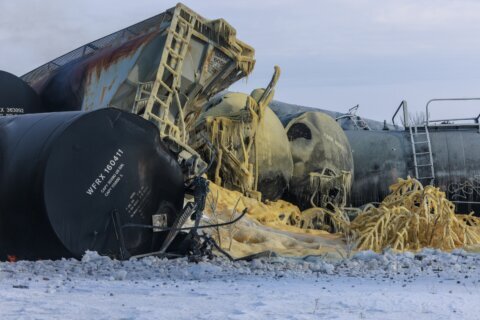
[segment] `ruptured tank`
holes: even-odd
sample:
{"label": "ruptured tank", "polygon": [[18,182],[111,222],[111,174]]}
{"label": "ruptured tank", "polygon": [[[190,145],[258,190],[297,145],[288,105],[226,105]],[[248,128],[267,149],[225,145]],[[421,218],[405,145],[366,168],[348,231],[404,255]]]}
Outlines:
{"label": "ruptured tank", "polygon": [[314,206],[325,207],[330,203],[336,205],[345,205],[350,192],[352,175],[354,168],[351,148],[346,136],[340,126],[328,115],[322,112],[305,112],[293,118],[285,127],[290,145],[294,167],[293,174],[286,198],[304,209]]}
{"label": "ruptured tank", "polygon": [[31,259],[71,257],[80,258],[86,250],[94,250],[101,254],[119,258],[152,251],[160,247],[165,232],[154,232],[150,229],[122,228],[126,223],[152,225],[153,215],[162,215],[163,226],[171,225],[183,206],[183,176],[177,161],[161,143],[156,126],[138,116],[112,108],[91,112],[67,112],[34,114],[18,116],[0,117],[0,198],[0,260],[12,254],[20,259]]}

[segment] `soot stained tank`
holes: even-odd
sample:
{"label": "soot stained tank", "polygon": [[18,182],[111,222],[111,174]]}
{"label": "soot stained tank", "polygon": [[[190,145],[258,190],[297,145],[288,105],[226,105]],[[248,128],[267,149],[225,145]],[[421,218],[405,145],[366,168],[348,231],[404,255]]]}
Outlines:
{"label": "soot stained tank", "polygon": [[[355,174],[351,198],[353,206],[360,206],[366,203],[382,201],[389,192],[388,186],[395,183],[398,178],[415,177],[415,170],[413,152],[409,131],[370,131],[354,130],[345,132],[352,148],[355,165]],[[432,154],[434,175],[433,184],[446,192],[447,198],[454,202],[459,213],[469,213],[473,211],[478,215],[480,211],[480,135],[478,125],[452,125],[428,126]],[[416,147],[416,155],[419,177],[431,177],[430,159],[427,144],[421,143],[421,139],[426,139],[424,127],[418,127],[419,131]],[[430,179],[419,179],[424,184],[431,183]]]}
{"label": "soot stained tank", "polygon": [[[319,111],[324,113],[330,116],[335,119],[342,129],[346,130],[350,130],[354,128],[352,117],[348,117],[347,115],[355,116],[348,113],[341,112],[328,110],[323,108],[311,107],[286,103],[284,102],[274,100],[268,105],[272,110],[279,118],[285,126],[293,119],[299,116],[303,113],[308,112],[314,112]],[[370,119],[363,118],[362,120],[366,123],[371,130],[382,130],[385,128],[385,124],[382,122]],[[387,124],[387,128],[394,130],[395,126]]]}
{"label": "soot stained tank", "polygon": [[285,128],[287,133],[294,165],[293,176],[286,197],[303,209],[311,207],[313,202],[316,206],[324,206],[328,203],[340,204],[346,201],[351,188],[351,177],[354,168],[352,154],[349,143],[342,129],[333,118],[322,112],[305,112],[292,119]]}
{"label": "soot stained tank", "polygon": [[20,78],[10,73],[0,70],[0,116],[20,114],[36,113],[43,112],[40,96],[25,82]]}
{"label": "soot stained tank", "polygon": [[381,202],[389,193],[389,186],[397,181],[398,178],[414,177],[413,164],[413,160],[409,138],[403,131],[377,131],[349,130],[344,132],[348,138],[352,150],[353,158],[355,165],[355,170],[351,194],[351,205],[358,207],[370,202]]}
{"label": "soot stained tank", "polygon": [[[105,255],[120,257],[120,245],[115,232],[113,213],[118,212],[118,224],[136,223],[152,225],[152,214],[167,214],[167,225],[173,224],[176,213],[181,210],[183,203],[183,177],[178,163],[160,141],[158,131],[154,125],[138,116],[112,108],[90,112],[67,112],[35,114],[0,118],[0,198],[0,260],[6,259],[6,255],[14,255],[21,259],[55,259],[63,257],[81,257],[86,250],[93,250]],[[150,229],[123,228],[125,249],[131,254],[140,254],[158,248],[164,236],[163,232],[155,233]]]}

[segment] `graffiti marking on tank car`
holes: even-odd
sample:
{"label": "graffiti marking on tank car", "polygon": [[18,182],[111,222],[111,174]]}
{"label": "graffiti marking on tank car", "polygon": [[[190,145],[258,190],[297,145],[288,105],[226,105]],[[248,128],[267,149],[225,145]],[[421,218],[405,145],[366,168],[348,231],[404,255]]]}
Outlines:
{"label": "graffiti marking on tank car", "polygon": [[86,192],[87,195],[91,196],[98,190],[107,197],[113,189],[119,182],[124,175],[119,172],[124,168],[125,164],[119,162],[124,154],[123,150],[118,149],[107,163],[103,169],[89,186],[87,187]]}
{"label": "graffiti marking on tank car", "polygon": [[480,195],[480,175],[476,175],[471,179],[466,180],[462,183],[453,183],[449,184],[447,189],[449,194],[451,194],[451,200],[467,200],[471,196]]}

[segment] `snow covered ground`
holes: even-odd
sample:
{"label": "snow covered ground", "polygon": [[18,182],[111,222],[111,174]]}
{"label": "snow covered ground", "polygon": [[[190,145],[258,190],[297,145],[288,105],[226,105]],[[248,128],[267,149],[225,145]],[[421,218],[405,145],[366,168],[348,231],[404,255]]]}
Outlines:
{"label": "snow covered ground", "polygon": [[222,259],[194,264],[183,259],[169,260],[150,258],[134,261],[114,261],[91,252],[87,253],[81,262],[74,260],[0,263],[0,319],[335,319],[480,319],[480,255],[458,251],[448,254],[433,250],[425,250],[417,254],[406,253],[397,255],[389,252],[379,255],[369,252],[359,253],[349,260],[332,261],[324,257],[310,257],[305,260],[281,258],[233,263]]}

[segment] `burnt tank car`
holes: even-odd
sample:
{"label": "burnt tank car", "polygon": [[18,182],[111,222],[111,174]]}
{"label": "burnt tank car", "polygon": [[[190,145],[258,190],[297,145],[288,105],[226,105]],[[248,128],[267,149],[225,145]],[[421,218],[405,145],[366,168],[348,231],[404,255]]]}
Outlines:
{"label": "burnt tank car", "polygon": [[[471,118],[432,120],[427,116],[425,123],[415,124],[405,123],[405,127],[396,130],[368,131],[351,130],[346,132],[352,147],[356,169],[355,183],[352,189],[352,204],[357,205],[361,203],[380,201],[388,194],[388,185],[392,184],[398,178],[413,177],[425,184],[431,184],[436,186],[446,193],[448,199],[455,203],[458,212],[465,213],[474,212],[480,214],[480,131],[479,116]],[[433,102],[439,101],[480,100],[476,98],[469,99],[433,99],[428,102],[426,108],[426,114],[429,115],[429,105]],[[396,114],[403,106],[404,114],[404,119],[408,119],[408,112],[405,101],[401,103],[392,120],[394,124]]]}
{"label": "burnt tank car", "polygon": [[[394,126],[394,119],[399,110],[404,106],[404,118],[408,118],[408,111],[403,101],[392,119],[392,125],[362,118],[351,113],[343,114],[322,110],[336,119],[344,130],[352,151],[354,167],[354,176],[348,204],[357,207],[372,202],[381,202],[389,192],[389,186],[399,178],[413,177],[425,184],[432,184],[441,188],[450,200],[456,204],[458,212],[467,213],[473,212],[480,213],[480,131],[479,116],[467,119],[439,120],[427,119],[425,123],[415,125],[407,123],[405,127]],[[276,101],[270,106],[285,123],[300,113],[313,110],[311,108],[292,105]],[[432,102],[452,99],[433,99]]]}

